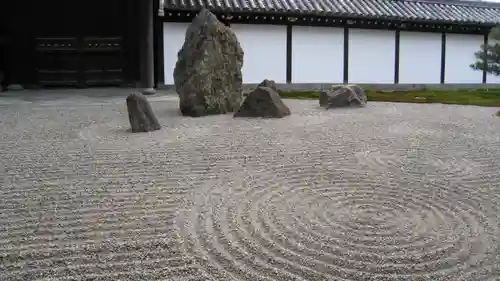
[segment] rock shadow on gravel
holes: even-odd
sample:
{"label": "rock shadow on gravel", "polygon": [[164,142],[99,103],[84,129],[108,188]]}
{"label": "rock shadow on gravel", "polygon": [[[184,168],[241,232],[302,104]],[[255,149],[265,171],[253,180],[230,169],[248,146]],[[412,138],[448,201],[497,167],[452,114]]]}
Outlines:
{"label": "rock shadow on gravel", "polygon": [[141,136],[150,135],[161,134],[163,130],[157,130],[145,132],[134,132],[131,130],[133,129],[128,126],[122,125],[124,126],[120,126],[113,128],[108,129],[107,132],[111,135],[119,136],[122,137]]}

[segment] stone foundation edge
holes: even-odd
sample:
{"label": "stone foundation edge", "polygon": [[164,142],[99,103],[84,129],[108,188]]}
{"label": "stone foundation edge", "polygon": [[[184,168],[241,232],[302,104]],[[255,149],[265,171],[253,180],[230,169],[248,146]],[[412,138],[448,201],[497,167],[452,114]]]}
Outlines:
{"label": "stone foundation edge", "polygon": [[[470,89],[500,89],[500,84],[483,84],[479,83],[475,84],[365,84],[361,83],[356,85],[358,85],[366,89],[386,91],[400,91],[421,90],[425,89],[430,90],[447,90]],[[325,89],[337,84],[339,83],[302,83],[282,84],[276,83],[278,89],[288,91],[308,91]],[[157,89],[168,90],[174,90],[174,86],[172,85],[159,84]],[[243,87],[245,91],[255,88],[259,84],[244,84]]]}

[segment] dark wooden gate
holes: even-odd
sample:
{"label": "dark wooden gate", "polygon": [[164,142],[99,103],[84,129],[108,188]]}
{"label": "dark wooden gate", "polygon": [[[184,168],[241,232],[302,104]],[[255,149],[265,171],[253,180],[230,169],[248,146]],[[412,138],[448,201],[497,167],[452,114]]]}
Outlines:
{"label": "dark wooden gate", "polygon": [[133,83],[138,77],[138,55],[137,6],[138,0],[52,0],[46,1],[26,0],[31,3],[32,13],[31,47],[34,52],[31,60],[33,67],[33,79],[36,84],[43,86],[70,86],[79,87],[102,86],[115,86]]}
{"label": "dark wooden gate", "polygon": [[124,81],[122,42],[122,37],[76,37],[44,38],[36,38],[37,66],[37,79],[39,84],[43,86],[75,86],[80,87],[122,85]]}

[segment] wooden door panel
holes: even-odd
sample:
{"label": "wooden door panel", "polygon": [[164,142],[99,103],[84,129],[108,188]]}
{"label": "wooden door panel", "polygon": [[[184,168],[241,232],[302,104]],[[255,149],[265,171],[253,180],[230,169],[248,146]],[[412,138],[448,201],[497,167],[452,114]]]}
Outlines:
{"label": "wooden door panel", "polygon": [[39,84],[48,86],[55,85],[79,86],[84,87],[86,86],[113,85],[117,86],[123,84],[123,62],[121,37],[92,37],[78,38],[75,37],[71,38],[37,38],[37,72]]}
{"label": "wooden door panel", "polygon": [[78,42],[77,38],[36,38],[37,46],[36,45],[37,54],[37,74],[39,83],[43,85],[64,85],[73,86],[79,84],[79,59],[77,55],[78,51]]}
{"label": "wooden door panel", "polygon": [[[135,2],[135,0],[88,0],[82,1],[52,0],[48,1],[33,1],[34,11],[38,11],[34,17],[33,37],[36,42],[29,45],[35,46],[36,54],[35,65],[38,82],[43,85],[66,85],[71,86],[76,84],[81,87],[104,85],[123,85],[124,68],[122,38],[128,36],[129,31],[123,23],[127,21],[127,5],[122,2]],[[75,12],[75,5],[79,7]]]}
{"label": "wooden door panel", "polygon": [[82,54],[84,58],[84,83],[87,85],[117,85],[123,83],[123,70],[122,41],[121,37],[102,37],[100,38],[84,38]]}

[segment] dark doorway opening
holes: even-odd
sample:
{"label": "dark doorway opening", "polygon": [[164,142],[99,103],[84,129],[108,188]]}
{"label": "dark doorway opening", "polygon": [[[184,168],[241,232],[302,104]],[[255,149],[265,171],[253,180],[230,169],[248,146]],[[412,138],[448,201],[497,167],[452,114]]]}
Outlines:
{"label": "dark doorway opening", "polygon": [[7,34],[11,34],[14,50],[12,57],[15,65],[12,79],[15,83],[46,87],[78,87],[107,86],[121,86],[134,84],[139,79],[138,64],[138,30],[136,22],[138,1],[130,0],[77,0],[73,1],[61,0],[0,1],[1,2],[10,2],[5,27]]}

